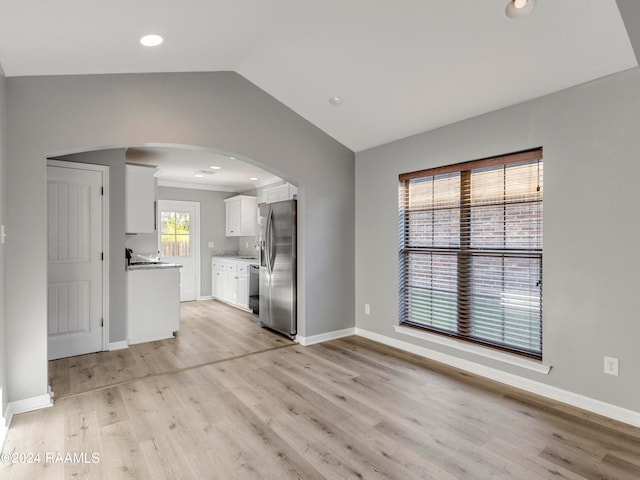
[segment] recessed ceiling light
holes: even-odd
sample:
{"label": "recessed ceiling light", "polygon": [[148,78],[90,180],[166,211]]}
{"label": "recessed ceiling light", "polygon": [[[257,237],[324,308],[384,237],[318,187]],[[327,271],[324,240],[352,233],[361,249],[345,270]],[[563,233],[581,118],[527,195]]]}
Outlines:
{"label": "recessed ceiling light", "polygon": [[229,159],[232,160],[236,160],[236,157],[230,156]]}
{"label": "recessed ceiling light", "polygon": [[528,15],[532,12],[535,6],[535,0],[510,0],[505,9],[505,13],[508,18],[515,19],[520,18]]}
{"label": "recessed ceiling light", "polygon": [[144,36],[140,39],[140,43],[144,46],[148,47],[152,47],[157,46],[163,43],[163,39],[160,35],[154,34],[149,34]]}
{"label": "recessed ceiling light", "polygon": [[329,98],[329,103],[333,106],[337,107],[338,106],[342,106],[343,102],[342,98],[336,96]]}
{"label": "recessed ceiling light", "polygon": [[216,170],[220,170],[222,168],[219,166],[210,166],[210,169]]}
{"label": "recessed ceiling light", "polygon": [[256,177],[249,177],[249,180],[253,181],[257,181],[259,179]]}
{"label": "recessed ceiling light", "polygon": [[195,176],[193,177],[200,178],[204,178],[204,175],[199,173],[197,173],[193,175]]}

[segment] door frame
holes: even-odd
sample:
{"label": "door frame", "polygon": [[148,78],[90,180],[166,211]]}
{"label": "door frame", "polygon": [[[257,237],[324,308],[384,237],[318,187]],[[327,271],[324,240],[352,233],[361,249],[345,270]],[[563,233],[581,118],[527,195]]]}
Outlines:
{"label": "door frame", "polygon": [[201,267],[200,232],[200,202],[194,201],[175,200],[163,199],[158,199],[157,214],[157,226],[158,224],[157,235],[158,251],[162,252],[161,239],[161,229],[160,212],[164,209],[162,206],[170,205],[182,206],[186,206],[195,208],[195,212],[196,220],[195,225],[190,225],[190,232],[194,232],[190,241],[193,245],[192,252],[195,252],[194,258],[195,266],[195,301],[202,300],[201,291]]}
{"label": "door frame", "polygon": [[[110,260],[109,241],[109,215],[110,211],[109,206],[110,202],[109,167],[104,165],[90,164],[47,159],[47,166],[51,166],[71,169],[95,171],[102,173],[103,196],[102,205],[102,239],[101,237],[103,255],[102,268],[103,277],[102,280],[102,316],[103,320],[102,335],[102,351],[109,351],[109,332],[110,316],[109,303],[110,299],[109,284],[110,275],[109,264]],[[47,262],[47,276],[48,274],[48,260]]]}

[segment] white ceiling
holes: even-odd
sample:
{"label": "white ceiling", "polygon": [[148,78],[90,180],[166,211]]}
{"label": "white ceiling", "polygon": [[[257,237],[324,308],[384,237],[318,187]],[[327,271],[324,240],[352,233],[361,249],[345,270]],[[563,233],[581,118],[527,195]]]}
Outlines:
{"label": "white ceiling", "polygon": [[[126,159],[127,163],[150,165],[158,167],[156,175],[159,186],[169,186],[233,192],[240,192],[275,183],[282,179],[253,165],[244,159],[237,158],[209,151],[164,146],[160,147],[147,146],[143,147],[128,148],[126,152]],[[201,178],[195,177],[195,173],[200,173],[205,176]],[[220,167],[214,170],[211,166]]]}
{"label": "white ceiling", "polygon": [[[235,70],[343,144],[356,152],[636,66],[636,61],[615,0],[539,0],[531,17],[513,21],[504,16],[505,0],[184,0],[179,2],[166,0],[55,1],[47,0],[14,1],[0,0],[0,61],[7,76],[138,72]],[[140,35],[150,32],[162,34],[166,40],[161,47],[146,49],[137,43]],[[345,99],[342,107],[331,107],[327,100],[336,95]]]}

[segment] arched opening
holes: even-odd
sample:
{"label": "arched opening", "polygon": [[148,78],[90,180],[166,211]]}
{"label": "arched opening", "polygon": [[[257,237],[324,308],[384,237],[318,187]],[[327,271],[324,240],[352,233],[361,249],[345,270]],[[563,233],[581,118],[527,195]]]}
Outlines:
{"label": "arched opening", "polygon": [[[224,198],[239,194],[257,197],[257,203],[268,201],[263,192],[291,183],[286,179],[271,172],[269,168],[256,161],[234,154],[188,145],[164,144],[138,144],[104,147],[52,154],[47,158],[61,161],[103,165],[109,167],[110,185],[110,209],[109,254],[107,258],[110,266],[109,281],[109,293],[108,344],[110,348],[116,349],[126,344],[127,332],[125,307],[127,303],[125,288],[126,279],[123,267],[123,247],[145,254],[159,251],[158,233],[128,235],[124,226],[126,203],[125,187],[126,165],[131,164],[153,166],[156,170],[158,200],[193,202],[201,203],[199,224],[198,255],[195,261],[196,283],[194,300],[211,299],[212,293],[211,256],[216,255],[245,255],[253,253],[257,256],[257,235],[238,237],[226,237],[224,229]],[[196,176],[197,173],[208,169],[215,173]],[[297,196],[297,185],[292,184],[291,195]],[[298,319],[303,322],[304,314],[299,311]]]}

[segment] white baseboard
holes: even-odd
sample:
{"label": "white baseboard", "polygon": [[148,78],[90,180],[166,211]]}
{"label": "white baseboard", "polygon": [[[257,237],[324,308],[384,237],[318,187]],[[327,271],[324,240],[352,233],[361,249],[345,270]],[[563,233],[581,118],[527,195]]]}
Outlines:
{"label": "white baseboard", "polygon": [[206,295],[208,296],[199,296],[195,299],[198,301],[214,300],[213,299],[215,298],[211,295]]}
{"label": "white baseboard", "polygon": [[355,327],[355,334],[396,348],[428,358],[513,387],[551,399],[637,427],[640,427],[640,413],[575,393],[489,367],[440,352],[382,335],[360,328]]}
{"label": "white baseboard", "polygon": [[11,402],[9,402],[7,409],[9,410],[11,416],[18,414],[53,406],[53,392],[49,389],[48,393],[41,395]]}
{"label": "white baseboard", "polygon": [[109,343],[108,347],[108,351],[113,351],[126,349],[130,346],[129,345],[128,341],[124,340],[125,341],[111,342]]}
{"label": "white baseboard", "polygon": [[12,421],[13,415],[10,408],[10,406],[8,403],[5,411],[0,419],[0,452],[4,451],[4,446],[8,431]]}
{"label": "white baseboard", "polygon": [[339,330],[316,335],[305,337],[297,335],[295,339],[300,345],[307,346],[327,341],[345,337],[355,335],[355,328],[346,328],[348,329]]}
{"label": "white baseboard", "polygon": [[0,422],[0,451],[2,451],[4,447],[4,443],[14,415],[53,406],[53,397],[54,395],[50,387],[48,387],[48,392],[45,394],[11,402],[8,403],[4,413]]}

